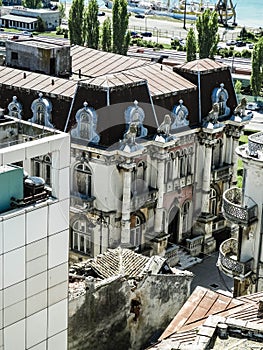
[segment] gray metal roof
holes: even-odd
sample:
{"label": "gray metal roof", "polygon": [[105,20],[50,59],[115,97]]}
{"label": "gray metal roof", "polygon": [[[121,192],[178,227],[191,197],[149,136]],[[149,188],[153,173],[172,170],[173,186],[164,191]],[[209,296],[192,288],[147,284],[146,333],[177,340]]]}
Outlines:
{"label": "gray metal roof", "polygon": [[3,85],[12,86],[16,88],[21,88],[36,91],[40,91],[43,93],[57,95],[63,95],[64,97],[73,98],[77,82],[70,80],[54,77],[38,73],[30,72],[12,68],[0,66],[0,86]]}

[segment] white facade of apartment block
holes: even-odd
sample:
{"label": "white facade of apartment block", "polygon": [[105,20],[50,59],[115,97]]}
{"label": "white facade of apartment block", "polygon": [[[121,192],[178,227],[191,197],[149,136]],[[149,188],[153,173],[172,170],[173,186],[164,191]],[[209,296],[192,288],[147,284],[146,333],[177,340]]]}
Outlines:
{"label": "white facade of apartment block", "polygon": [[25,181],[25,172],[30,175],[35,159],[48,154],[52,160],[50,169],[51,175],[51,182],[48,197],[40,200],[25,197],[16,201],[13,197],[13,204],[5,209],[2,205],[0,196],[0,350],[22,350],[26,349],[37,350],[62,350],[67,349],[68,303],[68,279],[69,195],[69,160],[70,140],[67,134],[33,126],[29,123],[19,122],[10,119],[6,122],[0,122],[0,184],[2,178],[6,185],[6,192],[11,193],[20,181],[12,182],[14,172],[22,168],[23,174],[23,181]]}

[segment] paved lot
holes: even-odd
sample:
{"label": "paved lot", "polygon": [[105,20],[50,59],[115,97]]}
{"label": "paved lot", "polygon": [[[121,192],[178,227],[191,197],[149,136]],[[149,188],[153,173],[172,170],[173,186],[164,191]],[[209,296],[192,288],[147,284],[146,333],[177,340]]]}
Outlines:
{"label": "paved lot", "polygon": [[222,291],[228,295],[232,296],[233,280],[224,274],[217,268],[216,264],[218,256],[218,251],[210,255],[205,257],[202,263],[196,265],[186,270],[188,270],[194,273],[195,277],[192,283],[191,288],[191,293],[197,285],[202,286],[215,291],[219,290]]}

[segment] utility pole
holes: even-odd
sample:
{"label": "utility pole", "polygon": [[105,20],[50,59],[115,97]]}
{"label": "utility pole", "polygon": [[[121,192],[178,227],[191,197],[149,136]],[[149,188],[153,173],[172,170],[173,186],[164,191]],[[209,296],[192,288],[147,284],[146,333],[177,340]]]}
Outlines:
{"label": "utility pole", "polygon": [[184,20],[183,29],[187,30],[186,29],[186,0],[185,0],[184,9]]}

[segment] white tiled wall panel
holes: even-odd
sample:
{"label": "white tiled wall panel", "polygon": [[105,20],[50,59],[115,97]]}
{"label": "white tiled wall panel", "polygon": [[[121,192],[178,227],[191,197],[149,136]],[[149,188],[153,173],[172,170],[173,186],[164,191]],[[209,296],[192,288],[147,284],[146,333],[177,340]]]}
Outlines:
{"label": "white tiled wall panel", "polygon": [[7,350],[25,350],[25,320],[22,320],[4,329],[4,349]]}
{"label": "white tiled wall panel", "polygon": [[65,230],[49,237],[48,246],[49,253],[48,256],[48,267],[49,269],[61,264],[62,264],[68,261],[68,244],[69,234],[68,230]]}
{"label": "white tiled wall panel", "polygon": [[28,211],[26,214],[26,221],[27,233],[26,237],[27,243],[31,243],[34,241],[39,240],[46,237],[47,235],[47,223],[48,217],[47,219],[48,208],[46,205],[45,207],[39,208],[36,210]]}
{"label": "white tiled wall panel", "polygon": [[29,278],[42,272],[47,270],[47,259],[48,261],[47,255],[44,255],[37,258],[26,263],[26,274],[27,278]]}
{"label": "white tiled wall panel", "polygon": [[20,282],[25,279],[25,247],[24,247],[17,249],[8,253],[4,254],[4,262],[3,260],[4,268],[4,287],[8,287],[12,285]]}
{"label": "white tiled wall panel", "polygon": [[47,238],[46,238],[39,240],[27,245],[26,248],[26,261],[29,261],[35,259],[39,257],[47,254]]}
{"label": "white tiled wall panel", "polygon": [[62,332],[48,339],[48,349],[46,350],[66,350],[67,348],[67,332],[65,331]]}
{"label": "white tiled wall panel", "polygon": [[57,170],[52,172],[52,177],[55,190],[54,191],[53,195],[61,200],[63,200],[69,198],[69,173],[67,168],[63,168],[65,169]]}
{"label": "white tiled wall panel", "polygon": [[58,284],[59,283],[66,281],[68,281],[68,264],[66,261],[66,263],[59,265],[53,268],[48,270],[48,287],[52,287]]}
{"label": "white tiled wall panel", "polygon": [[7,307],[12,305],[25,299],[25,281],[21,281],[23,282],[18,283],[7,288],[3,290],[4,303],[4,307]]}
{"label": "white tiled wall panel", "polygon": [[49,207],[48,231],[49,235],[55,234],[68,228],[69,207],[69,200],[64,200],[60,202],[55,202],[50,204]]}
{"label": "white tiled wall panel", "polygon": [[49,306],[58,302],[62,300],[67,298],[68,290],[68,283],[66,280],[65,282],[54,286],[54,287],[48,289],[48,304]]}
{"label": "white tiled wall panel", "polygon": [[27,296],[29,297],[39,293],[47,289],[47,272],[43,272],[43,273],[37,275],[33,277],[27,279],[26,284]]}
{"label": "white tiled wall panel", "polygon": [[45,342],[41,342],[41,343],[36,345],[36,346],[31,347],[30,350],[47,350],[47,341],[43,341]]}
{"label": "white tiled wall panel", "polygon": [[3,276],[4,272],[3,269],[4,271],[3,266],[3,255],[0,255],[0,291],[3,287]]}
{"label": "white tiled wall panel", "polygon": [[26,301],[26,316],[32,315],[33,314],[47,307],[48,299],[47,300],[48,296],[47,290],[45,290],[28,298]]}
{"label": "white tiled wall panel", "polygon": [[19,215],[12,218],[13,219],[5,220],[3,222],[4,242],[4,252],[7,252],[17,248],[25,245],[25,216],[23,215]]}
{"label": "white tiled wall panel", "polygon": [[21,301],[8,307],[4,308],[4,327],[8,326],[16,322],[25,318],[25,300],[24,300],[22,301]]}
{"label": "white tiled wall panel", "polygon": [[0,220],[0,255],[3,254],[3,222],[4,221]]}
{"label": "white tiled wall panel", "polygon": [[46,339],[47,331],[47,309],[45,309],[28,317],[26,321],[26,343],[27,349],[45,340]]}
{"label": "white tiled wall panel", "polygon": [[48,337],[50,337],[67,329],[67,316],[68,318],[67,311],[67,305],[68,301],[66,299],[62,301],[49,307],[48,312]]}

